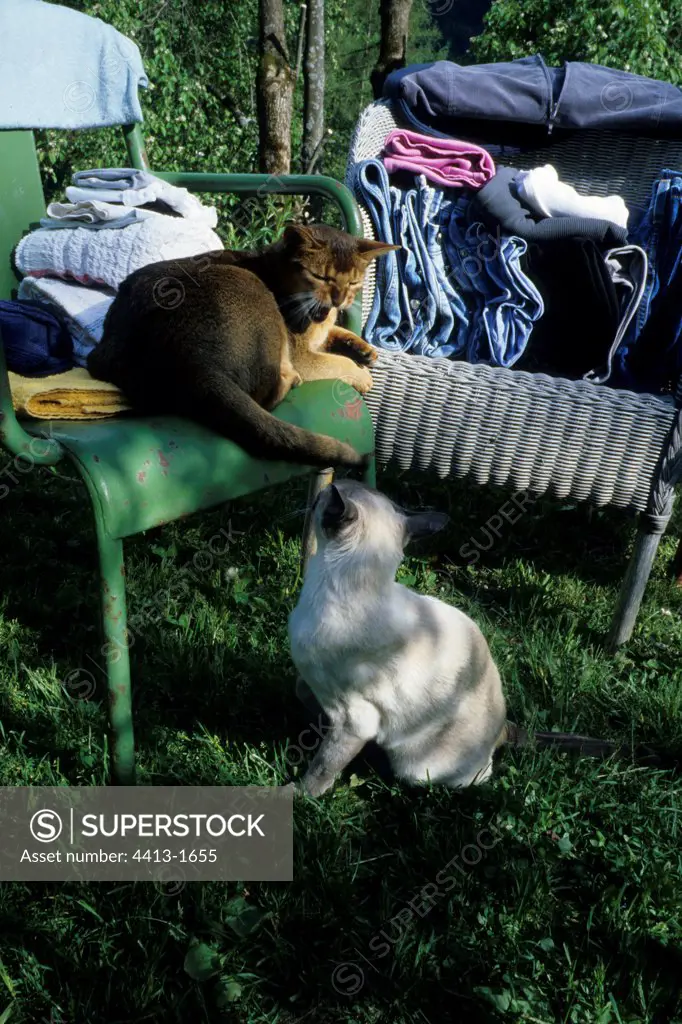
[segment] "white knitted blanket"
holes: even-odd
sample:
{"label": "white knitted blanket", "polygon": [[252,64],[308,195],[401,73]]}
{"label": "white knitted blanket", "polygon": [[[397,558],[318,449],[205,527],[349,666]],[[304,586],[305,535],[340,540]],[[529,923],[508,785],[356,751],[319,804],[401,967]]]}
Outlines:
{"label": "white knitted blanket", "polygon": [[223,249],[223,243],[214,231],[197,220],[158,215],[120,228],[105,228],[95,231],[77,227],[59,231],[43,228],[33,231],[20,241],[15,251],[16,266],[22,274],[38,277],[49,276],[71,279],[86,285],[106,285],[116,290],[125,278],[141,267],[160,261],[194,256],[205,252]]}

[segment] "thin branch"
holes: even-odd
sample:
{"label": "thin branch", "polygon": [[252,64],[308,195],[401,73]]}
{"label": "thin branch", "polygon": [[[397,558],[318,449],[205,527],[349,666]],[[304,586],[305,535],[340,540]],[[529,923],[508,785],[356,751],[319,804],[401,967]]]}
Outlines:
{"label": "thin branch", "polygon": [[307,8],[307,4],[300,4],[300,16],[298,36],[297,52],[295,70],[295,81],[299,80],[303,57],[303,50],[304,46]]}
{"label": "thin branch", "polygon": [[231,112],[237,121],[239,125],[243,128],[254,122],[254,118],[245,114],[231,95],[225,95],[220,92],[208,81],[205,86],[206,90],[218,100],[223,107]]}
{"label": "thin branch", "polygon": [[315,166],[319,158],[322,154],[323,149],[329,137],[332,133],[332,129],[327,129],[327,134],[320,139],[312,154],[308,165],[304,170],[304,174],[312,174]]}
{"label": "thin branch", "polygon": [[165,0],[158,9],[152,18],[146,23],[145,27],[149,28],[155,23],[162,13],[166,6],[168,6],[169,0]]}

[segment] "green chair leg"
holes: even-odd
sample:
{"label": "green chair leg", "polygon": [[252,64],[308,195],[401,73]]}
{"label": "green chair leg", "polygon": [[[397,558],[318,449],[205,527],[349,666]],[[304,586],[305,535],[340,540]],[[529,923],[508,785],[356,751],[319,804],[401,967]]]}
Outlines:
{"label": "green chair leg", "polygon": [[127,630],[125,575],[122,540],[112,540],[98,529],[98,540],[104,645],[102,649],[107,676],[109,724],[111,733],[111,764],[113,783],[119,785],[135,785],[135,759],[131,693],[130,664]]}
{"label": "green chair leg", "polygon": [[368,463],[363,473],[363,481],[368,487],[376,488],[376,459],[373,455],[371,459]]}
{"label": "green chair leg", "polygon": [[334,476],[334,470],[330,468],[315,472],[311,478],[309,486],[306,514],[303,531],[301,558],[301,572],[304,573],[309,559],[315,552],[316,546],[312,518],[312,509],[316,499],[323,489],[333,482]]}

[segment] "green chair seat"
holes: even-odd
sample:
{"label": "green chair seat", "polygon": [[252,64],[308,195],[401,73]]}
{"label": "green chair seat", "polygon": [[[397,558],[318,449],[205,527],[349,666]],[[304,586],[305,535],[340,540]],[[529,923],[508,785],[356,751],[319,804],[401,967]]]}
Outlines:
{"label": "green chair seat", "polygon": [[[29,421],[24,424],[29,433],[55,438],[77,464],[93,498],[106,533],[113,538],[123,538],[297,476],[310,475],[310,466],[251,458],[239,445],[190,421],[176,417],[137,418],[128,416],[100,421]],[[373,451],[372,424],[366,407],[359,395],[350,396],[348,387],[340,389],[331,381],[315,381],[294,389],[273,413],[277,418],[346,442],[364,454]]]}

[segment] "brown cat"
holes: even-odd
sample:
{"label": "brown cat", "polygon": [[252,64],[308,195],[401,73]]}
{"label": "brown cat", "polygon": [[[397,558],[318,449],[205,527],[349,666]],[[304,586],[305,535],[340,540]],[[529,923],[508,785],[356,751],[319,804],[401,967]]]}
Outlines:
{"label": "brown cat", "polygon": [[338,313],[352,304],[370,260],[399,247],[358,238],[325,226],[290,226],[276,243],[259,252],[217,251],[196,257],[160,262],[137,270],[123,282],[106,317],[102,339],[86,362],[91,376],[117,384],[139,411],[153,414],[170,413],[190,417],[237,442],[252,455],[320,466],[362,464],[367,460],[347,444],[276,419],[270,412],[301,381],[342,378],[364,393],[372,386],[367,367],[377,358],[374,349],[356,334],[335,325]]}

